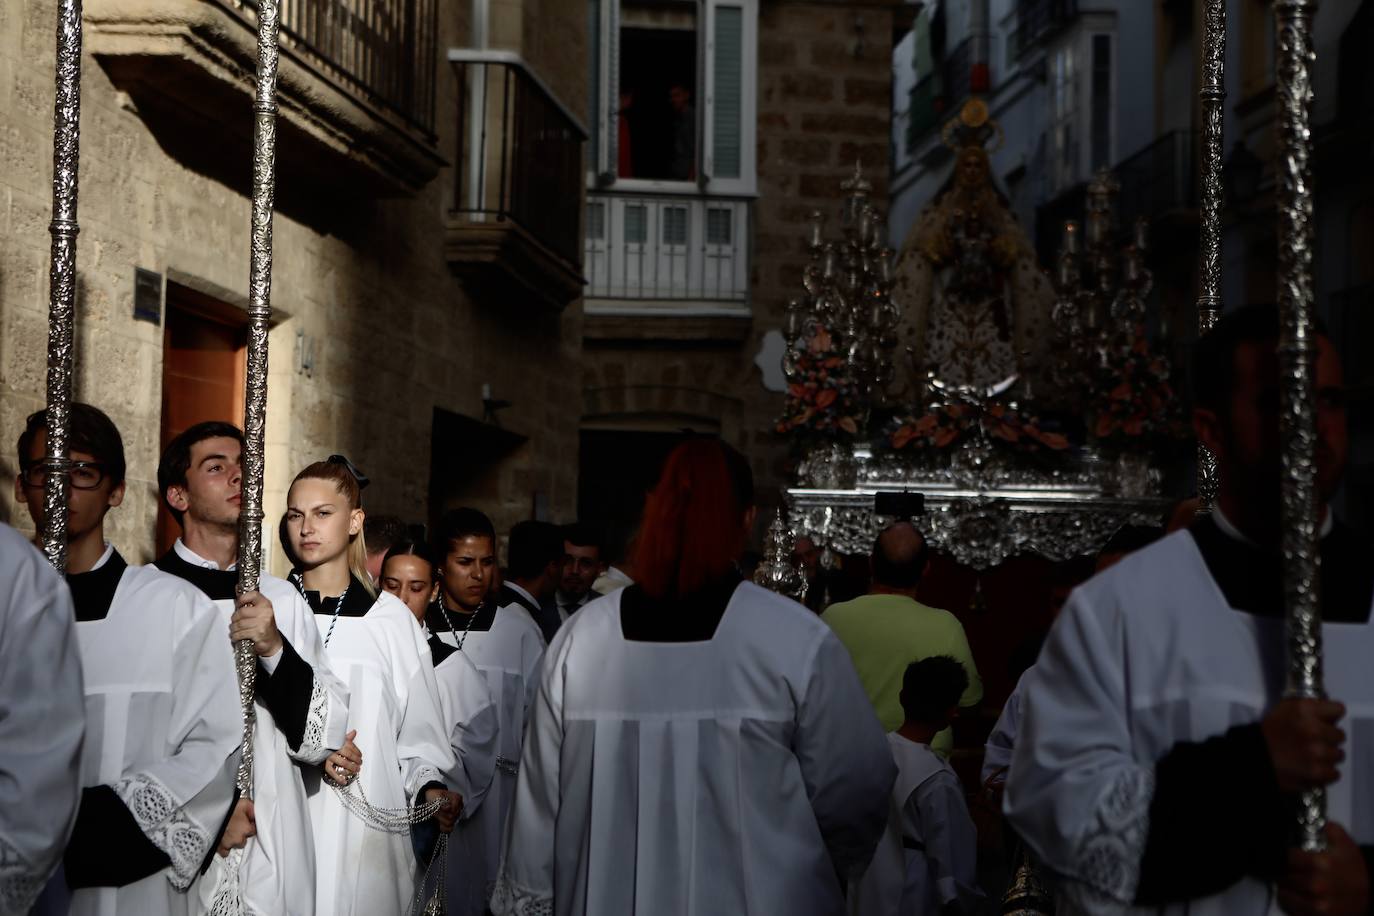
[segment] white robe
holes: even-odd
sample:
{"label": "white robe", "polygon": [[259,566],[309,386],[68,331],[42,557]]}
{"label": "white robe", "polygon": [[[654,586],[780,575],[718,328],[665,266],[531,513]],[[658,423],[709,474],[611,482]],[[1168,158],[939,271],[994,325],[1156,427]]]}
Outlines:
{"label": "white robe", "polygon": [[[219,834],[232,800],[242,726],[232,649],[219,613],[202,593],[184,581],[149,566],[125,569],[105,619],[77,622],[83,664],[88,732],[82,758],[82,786],[110,785],[148,839],[171,860],[167,868],[125,886],[84,888],[73,891],[71,916],[158,916],[190,913],[194,899],[187,892]],[[97,568],[108,562],[112,551],[108,550]]]}
{"label": "white robe", "polygon": [[[276,627],[301,660],[313,669],[304,738],[294,752],[263,698],[260,683],[255,708],[253,790],[256,835],[247,841],[239,873],[240,896],[249,916],[309,916],[315,912],[315,858],[301,765],[314,768],[344,743],[348,713],[348,690],[324,663],[324,647],[309,606],[290,582],[262,574],[258,591],[272,603]],[[209,913],[229,860],[216,855],[196,886],[197,913]],[[234,599],[212,599],[225,625],[225,636],[234,610]],[[187,563],[204,566],[208,563],[177,541],[174,550]],[[259,659],[262,666],[275,672],[281,653],[274,659]]]}
{"label": "white robe", "polygon": [[[363,617],[339,616],[326,652],[330,669],[346,683],[350,698],[348,729],[357,729],[355,743],[364,757],[358,780],[370,804],[379,808],[403,809],[411,807],[417,793],[429,782],[441,782],[454,765],[447,727],[443,724],[432,662],[421,628],[402,602],[383,592]],[[317,864],[316,911],[321,916],[395,916],[406,912],[413,896],[417,865],[409,836],[377,830],[349,811],[317,769],[305,774]],[[332,615],[313,614],[322,638],[329,631]]]}
{"label": "white robe", "polygon": [[[1193,916],[1278,914],[1273,888],[1248,877],[1209,897],[1166,907],[1131,907],[1138,884],[1157,761],[1179,742],[1200,742],[1236,726],[1257,722],[1279,700],[1283,678],[1283,621],[1238,611],[1228,605],[1190,533],[1182,530],[1130,556],[1074,591],[1025,683],[1025,717],[1014,751],[1003,805],[1014,826],[1048,869],[1060,876],[1059,913],[1163,913]],[[1374,654],[1374,624],[1324,623],[1326,692],[1346,704],[1346,755],[1339,780],[1328,788],[1328,818],[1344,825],[1360,845],[1374,844],[1374,805],[1368,804],[1374,776],[1374,682],[1369,666]]]}
{"label": "white robe", "polygon": [[887,828],[868,868],[849,889],[849,914],[857,916],[935,916],[952,902],[960,903],[961,912],[970,913],[984,895],[976,885],[977,835],[965,801],[961,782],[949,765],[927,745],[918,744],[894,732],[887,735],[899,771],[892,793]]}
{"label": "white robe", "polygon": [[1007,700],[999,717],[987,739],[981,777],[984,786],[991,781],[1005,781],[1022,719],[1023,693],[1027,675],[1023,673]]}
{"label": "white robe", "polygon": [[[497,610],[489,630],[472,629],[458,636],[444,626],[432,625],[432,630],[445,642],[456,646],[461,635],[463,642],[462,651],[484,677],[498,714],[498,750],[495,775],[485,802],[465,827],[461,842],[485,863],[485,895],[489,898],[497,876],[504,832],[513,798],[526,721],[544,650],[543,635],[526,613]],[[452,615],[460,630],[463,624],[459,615]],[[481,836],[467,836],[468,831],[476,831]]]}
{"label": "white robe", "polygon": [[842,913],[845,906],[838,876],[866,863],[882,831],[896,766],[844,645],[814,613],[785,598],[744,582],[734,592],[711,639],[694,642],[639,642],[624,639],[620,613],[622,590],[588,604],[562,627],[548,651],[531,717],[493,910],[499,915],[534,913],[661,916],[768,916]]}
{"label": "white robe", "polygon": [[488,894],[484,840],[477,817],[492,784],[495,771],[499,733],[498,712],[482,675],[464,653],[453,651],[434,667],[443,721],[450,726],[455,765],[444,777],[448,788],[459,793],[464,799],[463,811],[449,841],[446,871],[446,916],[480,916],[485,911]]}
{"label": "white robe", "polygon": [[81,788],[79,767],[86,722],[80,654],[70,595],[64,582],[37,550],[8,525],[0,524],[0,610],[0,916],[16,916],[26,913],[59,865],[76,817]]}

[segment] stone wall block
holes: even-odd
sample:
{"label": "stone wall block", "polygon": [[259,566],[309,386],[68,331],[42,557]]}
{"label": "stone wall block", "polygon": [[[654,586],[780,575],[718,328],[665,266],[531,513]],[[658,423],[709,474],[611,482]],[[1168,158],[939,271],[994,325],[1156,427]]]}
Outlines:
{"label": "stone wall block", "polygon": [[846,104],[871,107],[878,110],[886,110],[891,104],[892,89],[890,80],[853,77],[844,79],[844,97]]}
{"label": "stone wall block", "polygon": [[831,161],[831,143],[828,139],[818,137],[784,139],[780,145],[778,165],[782,167],[795,166],[811,166],[827,164]]}
{"label": "stone wall block", "polygon": [[784,72],[779,79],[780,97],[783,102],[797,100],[826,103],[835,99],[835,80],[828,75],[802,71],[800,72]]}

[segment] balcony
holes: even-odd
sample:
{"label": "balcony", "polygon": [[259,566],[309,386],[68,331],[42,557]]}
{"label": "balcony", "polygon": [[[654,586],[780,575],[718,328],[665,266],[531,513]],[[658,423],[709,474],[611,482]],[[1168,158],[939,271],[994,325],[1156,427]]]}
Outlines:
{"label": "balcony", "polygon": [[582,124],[519,56],[511,52],[453,49],[448,55],[458,79],[460,115],[457,134],[455,200],[445,230],[445,255],[451,269],[470,287],[560,310],[581,295],[584,283],[579,264],[583,184],[582,151],[588,134]]}
{"label": "balcony", "polygon": [[[295,199],[335,198],[340,185],[354,193],[380,197],[412,195],[434,178],[443,164],[435,138],[436,0],[284,0],[281,9],[281,54],[278,87],[278,186],[287,210]],[[161,143],[175,158],[247,192],[253,123],[251,111],[256,66],[256,16],[254,5],[226,0],[86,0],[85,13],[89,50]]]}
{"label": "balcony", "polygon": [[1009,37],[1013,57],[1019,58],[1051,37],[1074,21],[1078,14],[1078,0],[1017,0],[1017,26]]}
{"label": "balcony", "polygon": [[1190,217],[1197,210],[1198,187],[1195,159],[1199,135],[1194,131],[1176,130],[1168,133],[1118,164],[1114,171],[1121,185],[1119,203],[1122,225],[1130,226],[1138,216],[1146,218],[1158,224],[1174,216]]}
{"label": "balcony", "polygon": [[588,279],[588,299],[617,300],[626,308],[632,302],[652,308],[691,303],[698,307],[710,306],[726,310],[747,311],[748,287],[748,205],[745,199],[604,192],[588,193],[584,271]]}
{"label": "balcony", "polygon": [[943,125],[969,96],[972,88],[973,38],[967,38],[936,64],[932,70],[912,88],[910,95],[910,119],[907,131],[907,151],[912,151],[927,134]]}
{"label": "balcony", "polygon": [[[1165,134],[1138,152],[1116,164],[1112,170],[1120,185],[1115,208],[1117,228],[1126,233],[1137,218],[1144,217],[1151,222],[1154,244],[1196,244],[1195,223],[1198,197],[1196,159],[1198,136],[1196,132],[1179,130]],[[1086,178],[1038,207],[1036,215],[1036,248],[1041,264],[1056,263],[1065,220],[1082,220],[1086,203]]]}

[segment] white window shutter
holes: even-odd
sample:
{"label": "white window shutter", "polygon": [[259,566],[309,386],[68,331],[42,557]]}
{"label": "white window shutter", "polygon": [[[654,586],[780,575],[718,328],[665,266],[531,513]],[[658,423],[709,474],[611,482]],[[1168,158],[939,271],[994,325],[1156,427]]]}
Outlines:
{"label": "white window shutter", "polygon": [[710,193],[753,194],[755,190],[757,0],[705,0],[706,16],[705,28],[703,131],[702,153],[705,187]]}
{"label": "white window shutter", "polygon": [[614,183],[618,170],[619,72],[619,0],[591,0],[592,8],[598,12],[599,26],[594,50],[593,117],[593,129],[597,135],[593,142],[596,156],[594,165],[596,182],[603,185]]}

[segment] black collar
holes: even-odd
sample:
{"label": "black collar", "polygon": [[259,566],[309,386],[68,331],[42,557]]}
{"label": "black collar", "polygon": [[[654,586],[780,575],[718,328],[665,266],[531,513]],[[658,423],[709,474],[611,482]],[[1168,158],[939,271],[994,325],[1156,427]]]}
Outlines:
{"label": "black collar", "polygon": [[433,666],[436,668],[451,655],[458,651],[455,647],[448,644],[441,640],[438,636],[431,632],[427,641],[431,654]]}
{"label": "black collar", "polygon": [[629,641],[658,642],[703,642],[712,639],[736,590],[743,581],[737,571],[731,568],[725,575],[693,594],[678,598],[655,599],[645,593],[640,585],[630,585],[623,590],[620,601],[620,618],[623,637]]}
{"label": "black collar", "polygon": [[182,579],[192,584],[212,600],[233,600],[236,595],[238,574],[234,571],[206,568],[187,561],[173,547],[153,563],[158,569]]}
{"label": "black collar", "polygon": [[[1231,537],[1220,529],[1211,516],[1197,520],[1189,529],[1212,577],[1233,609],[1263,617],[1281,618],[1285,614],[1281,554],[1269,552]],[[1320,596],[1323,621],[1331,623],[1365,623],[1369,621],[1374,594],[1374,547],[1348,527],[1337,521],[1321,541]]]}
{"label": "black collar", "polygon": [[491,630],[498,610],[496,603],[490,601],[484,602],[471,619],[469,626],[467,614],[449,608],[446,614],[437,600],[427,607],[425,622],[431,633],[451,632],[460,637],[465,627],[471,632],[482,632]]}
{"label": "black collar", "polygon": [[117,551],[113,551],[111,557],[103,566],[85,573],[73,574],[69,573],[66,577],[72,596],[76,620],[80,622],[99,621],[107,616],[115,594],[122,577],[127,568],[127,563]]}
{"label": "black collar", "polygon": [[[350,576],[350,582],[344,595],[342,606],[338,608],[338,617],[363,617],[375,605],[375,599],[363,585],[356,576]],[[298,570],[293,570],[291,580],[308,603],[314,613],[333,616],[339,601],[339,597],[321,598],[319,590],[305,590]]]}

